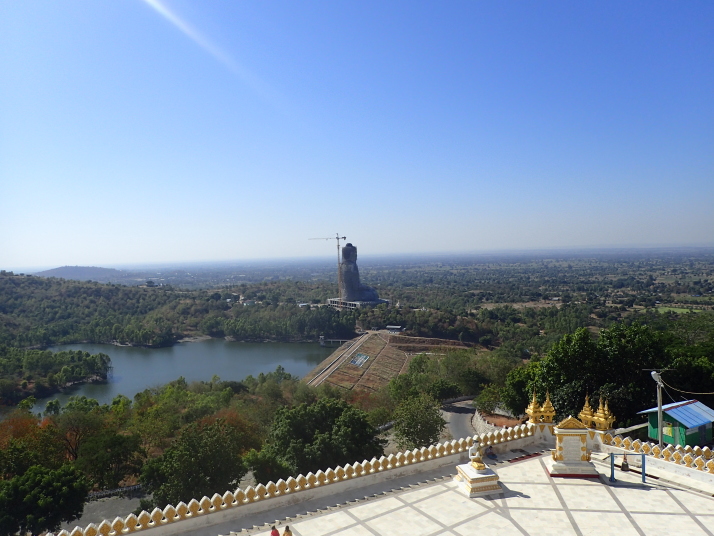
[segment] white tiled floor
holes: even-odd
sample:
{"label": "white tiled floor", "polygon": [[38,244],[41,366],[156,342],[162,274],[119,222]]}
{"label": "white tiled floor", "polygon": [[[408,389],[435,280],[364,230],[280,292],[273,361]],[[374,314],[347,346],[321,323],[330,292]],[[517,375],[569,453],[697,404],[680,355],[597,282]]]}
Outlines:
{"label": "white tiled floor", "polygon": [[604,487],[601,482],[597,482],[598,486],[564,485],[558,486],[559,491],[565,502],[567,507],[572,510],[592,510],[620,512],[620,508]]}
{"label": "white tiled floor", "polygon": [[371,520],[366,523],[368,527],[372,529],[378,534],[391,535],[405,533],[405,529],[408,528],[408,534],[412,536],[425,536],[431,534],[438,533],[441,527],[436,523],[425,516],[409,507],[405,507],[389,514]]}
{"label": "white tiled floor", "polygon": [[711,532],[714,533],[714,515],[709,514],[711,515],[707,516],[696,516],[699,521]]}
{"label": "white tiled floor", "polygon": [[[617,490],[616,496],[626,509],[631,512],[654,512],[663,513],[684,514],[682,508],[668,495],[664,489],[650,489],[646,491],[636,488],[622,488]],[[714,510],[714,504],[710,507]],[[687,495],[693,495],[688,492]]]}
{"label": "white tiled floor", "polygon": [[674,489],[670,491],[692,514],[714,514],[714,510],[711,499],[707,497],[704,497],[683,491]]}
{"label": "white tiled floor", "polygon": [[701,536],[706,534],[691,518],[683,516],[663,516],[648,514],[633,514],[634,520],[641,528],[644,533],[648,535],[657,535],[670,533],[676,531],[677,536]]}
{"label": "white tiled floor", "polygon": [[[714,536],[714,498],[674,488],[656,479],[643,485],[639,480],[639,475],[618,473],[618,482],[613,485],[604,477],[598,480],[550,478],[545,470],[540,457],[495,467],[503,485],[504,495],[470,499],[462,493],[454,481],[445,480],[369,499],[358,504],[348,504],[333,511],[310,515],[288,522],[295,536],[335,536],[340,535],[373,536],[404,534],[412,536],[438,536],[442,535],[467,536],[510,536],[596,536],[644,536],[675,533],[679,536]],[[262,531],[258,536],[268,536],[269,531]]]}
{"label": "white tiled floor", "polygon": [[607,531],[612,534],[617,534],[620,536],[638,536],[638,532],[627,518],[626,515],[618,510],[618,512],[570,512],[583,535],[584,536],[598,536],[603,534],[603,527],[607,527]]}
{"label": "white tiled floor", "polygon": [[368,519],[385,513],[403,507],[403,503],[391,495],[390,497],[368,501],[360,505],[350,508],[351,513],[361,519]]}

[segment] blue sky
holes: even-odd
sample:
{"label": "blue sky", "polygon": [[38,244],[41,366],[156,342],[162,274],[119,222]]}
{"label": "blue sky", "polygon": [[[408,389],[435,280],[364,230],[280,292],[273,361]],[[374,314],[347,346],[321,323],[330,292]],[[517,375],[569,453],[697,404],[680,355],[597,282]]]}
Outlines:
{"label": "blue sky", "polygon": [[0,3],[0,268],[228,260],[300,256],[332,256],[333,246],[307,238],[344,234],[360,248],[360,255],[607,246],[714,245],[714,4],[710,2],[383,2],[312,2],[143,0],[25,1]]}

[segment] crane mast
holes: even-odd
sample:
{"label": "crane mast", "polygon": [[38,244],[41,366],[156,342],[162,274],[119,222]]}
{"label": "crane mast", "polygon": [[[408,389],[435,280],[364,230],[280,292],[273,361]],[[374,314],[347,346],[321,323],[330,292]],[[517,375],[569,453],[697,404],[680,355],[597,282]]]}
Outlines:
{"label": "crane mast", "polygon": [[341,302],[343,298],[342,293],[342,277],[340,269],[340,240],[346,240],[345,236],[340,237],[338,232],[335,237],[317,238],[311,238],[308,240],[330,240],[335,239],[337,242],[337,270],[338,290],[338,294]]}

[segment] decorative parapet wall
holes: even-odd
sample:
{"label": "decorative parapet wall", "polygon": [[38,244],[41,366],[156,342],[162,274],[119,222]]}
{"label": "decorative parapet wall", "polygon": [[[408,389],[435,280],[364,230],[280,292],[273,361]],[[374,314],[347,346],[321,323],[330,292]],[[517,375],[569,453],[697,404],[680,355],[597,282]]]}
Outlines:
{"label": "decorative parapet wall", "polygon": [[493,446],[495,451],[504,451],[507,443],[509,448],[516,448],[543,442],[549,444],[553,442],[553,425],[524,424],[519,426],[390,455],[326,470],[258,485],[214,495],[210,498],[193,499],[187,504],[167,505],[163,510],[156,508],[150,513],[143,510],[138,516],[133,514],[81,528],[77,527],[70,532],[62,530],[56,536],[116,536],[150,530],[146,536],[162,536],[189,532],[194,529],[237,519],[241,516],[331,495],[371,484],[466,461],[469,448],[476,439],[484,446]]}
{"label": "decorative parapet wall", "polygon": [[684,476],[700,482],[714,484],[714,452],[708,447],[691,446],[669,445],[660,449],[658,444],[646,442],[608,433],[603,433],[599,437],[602,452],[611,452],[641,454],[647,455],[647,467],[653,467]]}

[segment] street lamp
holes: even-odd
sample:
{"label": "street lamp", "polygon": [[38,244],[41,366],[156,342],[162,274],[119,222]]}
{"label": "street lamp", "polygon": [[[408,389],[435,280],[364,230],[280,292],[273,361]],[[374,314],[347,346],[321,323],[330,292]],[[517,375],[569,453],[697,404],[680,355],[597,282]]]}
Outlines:
{"label": "street lamp", "polygon": [[657,384],[658,417],[658,441],[660,449],[664,448],[663,447],[663,435],[662,422],[663,418],[662,401],[662,382],[660,373],[656,371],[651,371],[651,375]]}

